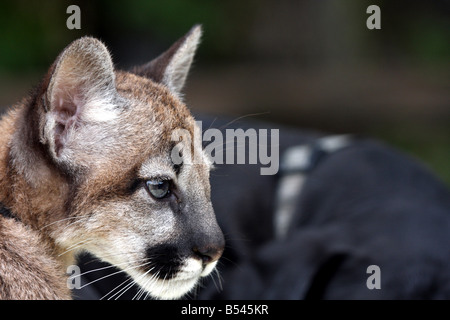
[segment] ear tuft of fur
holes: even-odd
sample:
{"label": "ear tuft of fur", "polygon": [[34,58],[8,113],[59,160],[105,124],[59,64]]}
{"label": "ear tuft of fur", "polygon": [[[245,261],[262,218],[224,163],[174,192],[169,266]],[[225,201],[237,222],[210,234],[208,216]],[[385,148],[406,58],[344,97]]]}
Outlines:
{"label": "ear tuft of fur", "polygon": [[167,51],[148,63],[141,66],[137,67],[132,70],[135,74],[149,78],[156,82],[165,84],[172,92],[180,98],[182,98],[182,91],[197,48],[199,44],[202,33],[202,29],[201,25],[195,25],[189,32],[173,44]]}

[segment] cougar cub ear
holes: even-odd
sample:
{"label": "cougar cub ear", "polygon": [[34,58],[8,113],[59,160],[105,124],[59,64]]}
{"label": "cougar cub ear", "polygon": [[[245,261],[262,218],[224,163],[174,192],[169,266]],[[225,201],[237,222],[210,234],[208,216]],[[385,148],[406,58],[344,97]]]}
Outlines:
{"label": "cougar cub ear", "polygon": [[108,50],[99,40],[88,37],[83,37],[70,44],[59,56],[52,67],[51,76],[44,98],[45,112],[45,120],[41,126],[43,134],[40,139],[44,144],[48,144],[52,154],[56,159],[60,158],[64,150],[73,138],[75,130],[88,120],[97,117],[107,118],[113,107],[112,102],[116,94],[115,87],[115,78],[113,64]]}
{"label": "cougar cub ear", "polygon": [[148,63],[141,66],[136,67],[131,71],[135,74],[149,78],[156,82],[165,84],[172,92],[180,98],[182,98],[181,92],[185,83],[186,78],[193,60],[194,55],[200,40],[202,33],[202,29],[200,25],[195,25],[188,33],[173,44],[167,51]]}

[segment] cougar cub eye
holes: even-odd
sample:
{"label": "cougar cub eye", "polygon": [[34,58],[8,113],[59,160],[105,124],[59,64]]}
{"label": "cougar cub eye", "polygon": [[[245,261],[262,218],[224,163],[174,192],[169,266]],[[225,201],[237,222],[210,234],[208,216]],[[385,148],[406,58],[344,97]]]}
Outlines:
{"label": "cougar cub eye", "polygon": [[170,181],[168,180],[147,180],[146,183],[147,188],[149,192],[153,197],[157,199],[161,199],[164,198],[170,194]]}

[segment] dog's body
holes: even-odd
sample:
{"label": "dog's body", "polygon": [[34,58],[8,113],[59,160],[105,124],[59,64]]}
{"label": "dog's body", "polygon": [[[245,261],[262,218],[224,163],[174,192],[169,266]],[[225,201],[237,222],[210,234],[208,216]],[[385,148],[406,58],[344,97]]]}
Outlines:
{"label": "dog's body", "polygon": [[181,92],[201,34],[201,28],[196,26],[162,55],[145,65],[135,68],[133,72],[115,71],[108,51],[100,41],[86,37],[75,41],[62,52],[33,94],[19,104],[2,119],[0,127],[0,201],[14,218],[0,218],[0,299],[68,299],[70,294],[64,275],[68,266],[74,263],[74,255],[85,250],[125,271],[151,296],[161,298],[178,298],[193,288],[200,277],[207,275],[212,271],[223,249],[223,236],[216,222],[210,200],[209,177],[210,161],[203,155],[194,164],[180,146],[193,148],[186,140],[179,143],[182,163],[173,163],[172,154],[175,143],[171,133],[181,129],[193,134],[195,121],[181,100]]}
{"label": "dog's body", "polygon": [[[260,176],[257,166],[218,165],[211,178],[212,196],[218,220],[227,237],[227,249],[219,267],[223,290],[218,290],[213,282],[205,285],[205,290],[199,292],[198,298],[207,299],[450,299],[450,192],[447,186],[416,160],[380,142],[361,138],[350,138],[348,144],[334,151],[322,155],[310,169],[296,172],[304,175],[304,183],[295,195],[295,206],[286,233],[281,237],[277,235],[276,216],[279,212],[277,197],[284,176],[292,173],[281,170],[277,176]],[[282,155],[296,145],[313,146],[323,137],[322,133],[294,130],[267,123],[237,121],[230,126],[280,128],[280,150]],[[205,117],[204,127],[212,121],[219,129],[230,120]],[[371,287],[373,276],[378,277],[380,288]],[[379,266],[376,276],[370,266]],[[242,182],[236,185],[236,179]]]}

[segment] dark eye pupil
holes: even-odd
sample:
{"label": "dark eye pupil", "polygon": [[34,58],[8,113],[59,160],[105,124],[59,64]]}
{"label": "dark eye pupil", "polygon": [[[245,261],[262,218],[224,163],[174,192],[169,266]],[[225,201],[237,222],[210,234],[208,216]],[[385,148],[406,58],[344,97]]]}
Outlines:
{"label": "dark eye pupil", "polygon": [[170,189],[170,185],[169,181],[148,180],[146,183],[149,191],[151,195],[158,199],[160,199],[166,197],[169,193]]}

